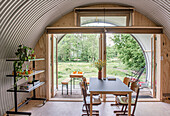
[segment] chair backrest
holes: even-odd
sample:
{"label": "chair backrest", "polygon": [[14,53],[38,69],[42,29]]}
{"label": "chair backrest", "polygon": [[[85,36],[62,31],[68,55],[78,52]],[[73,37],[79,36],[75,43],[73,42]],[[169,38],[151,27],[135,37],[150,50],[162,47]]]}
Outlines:
{"label": "chair backrest", "polygon": [[136,108],[136,107],[139,94],[139,90],[140,90],[138,82],[132,82],[131,87],[131,91],[132,89],[135,93],[136,91],[136,95],[134,108],[132,114],[133,116]]}
{"label": "chair backrest", "polygon": [[87,94],[87,89],[85,84],[86,83],[82,81],[81,83],[80,81],[80,87],[84,98],[84,95],[86,98]]}
{"label": "chair backrest", "polygon": [[131,90],[132,90],[137,93],[139,90],[139,86],[137,82],[132,82],[131,86]]}
{"label": "chair backrest", "polygon": [[86,82],[86,77],[82,77],[82,81],[85,82]]}
{"label": "chair backrest", "polygon": [[131,79],[127,77],[125,77],[123,81],[123,83],[127,85],[129,88],[130,81]]}
{"label": "chair backrest", "polygon": [[88,89],[86,77],[82,77],[82,81],[84,84],[86,88],[87,91]]}
{"label": "chair backrest", "polygon": [[86,110],[88,116],[89,116],[89,106],[88,108],[86,99],[87,95],[87,91],[86,87],[85,82],[81,81],[83,82],[80,82],[80,84],[82,91],[83,96],[83,100]]}

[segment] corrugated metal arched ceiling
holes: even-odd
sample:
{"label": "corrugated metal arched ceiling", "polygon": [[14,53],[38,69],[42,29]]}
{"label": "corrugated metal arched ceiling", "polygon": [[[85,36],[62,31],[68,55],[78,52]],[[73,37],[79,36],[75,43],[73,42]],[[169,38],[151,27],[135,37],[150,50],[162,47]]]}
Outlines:
{"label": "corrugated metal arched ceiling", "polygon": [[71,11],[76,7],[89,4],[109,3],[118,4],[122,4],[135,7],[135,9],[139,12],[143,14],[153,21],[159,25],[164,27],[165,34],[170,38],[170,33],[167,32],[170,30],[170,0],[1,0],[0,3],[0,13],[1,11],[0,20],[0,44],[1,42],[0,51],[0,56],[1,58],[12,57],[14,56],[14,52],[16,49],[16,45],[17,47],[21,43],[31,47],[34,47],[40,36],[41,36],[45,29],[45,27],[51,24],[62,16]]}

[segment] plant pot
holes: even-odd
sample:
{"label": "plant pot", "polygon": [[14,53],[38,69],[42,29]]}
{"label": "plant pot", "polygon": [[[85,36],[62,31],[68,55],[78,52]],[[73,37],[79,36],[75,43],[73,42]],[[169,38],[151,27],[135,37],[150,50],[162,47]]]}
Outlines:
{"label": "plant pot", "polygon": [[99,70],[98,73],[98,79],[100,79],[101,81],[102,77],[102,71]]}

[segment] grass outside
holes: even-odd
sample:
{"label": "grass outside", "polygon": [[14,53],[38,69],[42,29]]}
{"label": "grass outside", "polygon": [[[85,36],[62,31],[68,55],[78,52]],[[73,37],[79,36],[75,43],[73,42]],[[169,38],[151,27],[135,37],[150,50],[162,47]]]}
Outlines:
{"label": "grass outside", "polygon": [[[77,71],[83,71],[84,73],[84,77],[89,78],[93,77],[97,77],[98,76],[98,72],[97,68],[94,67],[92,63],[82,62],[58,62],[58,82],[59,86],[61,83],[65,78],[69,78],[69,76],[72,72],[76,70]],[[129,74],[130,74],[131,70],[127,69],[125,65],[117,59],[113,59],[113,60],[107,62],[106,69],[107,67],[106,72],[107,76],[113,76],[121,79],[122,81],[123,79],[123,78],[127,76],[126,73]],[[140,79],[141,81],[145,81],[145,73]],[[77,82],[76,84],[78,84]]]}

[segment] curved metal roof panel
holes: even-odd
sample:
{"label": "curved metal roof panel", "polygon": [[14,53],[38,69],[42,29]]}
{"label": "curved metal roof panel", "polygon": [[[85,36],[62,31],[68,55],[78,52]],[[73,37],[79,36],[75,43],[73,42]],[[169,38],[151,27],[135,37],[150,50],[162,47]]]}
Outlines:
{"label": "curved metal roof panel", "polygon": [[40,36],[41,36],[45,29],[45,27],[51,24],[65,14],[69,12],[74,8],[80,6],[90,4],[109,3],[118,4],[122,4],[130,6],[132,6],[139,12],[143,14],[156,23],[164,27],[164,32],[170,39],[170,33],[167,32],[170,30],[170,1],[166,0],[134,0],[136,1],[128,0],[88,0],[84,1],[80,0],[45,0],[41,1],[33,0],[3,0],[0,2],[1,6],[1,37],[0,44],[1,42],[1,47],[0,47],[3,52],[1,52],[1,58],[12,57],[13,57],[14,53],[13,52],[16,48],[17,45],[21,44],[21,43],[29,46],[34,48],[34,47]]}

